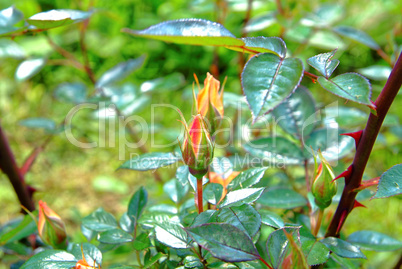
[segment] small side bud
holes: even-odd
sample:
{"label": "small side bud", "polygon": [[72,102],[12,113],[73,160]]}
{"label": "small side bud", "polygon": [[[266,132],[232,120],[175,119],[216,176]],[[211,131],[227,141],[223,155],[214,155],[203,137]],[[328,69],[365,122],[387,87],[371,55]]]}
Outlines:
{"label": "small side bud", "polygon": [[312,193],[315,198],[315,201],[318,207],[323,210],[328,207],[332,203],[332,199],[335,195],[337,191],[337,183],[333,180],[335,177],[332,169],[328,162],[324,158],[320,151],[319,153],[321,161],[315,174],[315,177],[313,181],[312,188]]}
{"label": "small side bud", "polygon": [[64,223],[58,214],[57,214],[51,209],[47,206],[46,202],[39,201],[39,211],[38,232],[40,237],[44,243],[50,245],[56,249],[65,249],[67,246],[67,235]]}

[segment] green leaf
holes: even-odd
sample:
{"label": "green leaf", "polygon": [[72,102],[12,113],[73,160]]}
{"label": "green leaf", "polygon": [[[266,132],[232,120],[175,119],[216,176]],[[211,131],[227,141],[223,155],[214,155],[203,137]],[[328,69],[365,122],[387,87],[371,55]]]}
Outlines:
{"label": "green leaf", "polygon": [[303,196],[291,189],[286,188],[282,187],[276,187],[274,188],[270,188],[265,192],[261,196],[261,197],[258,201],[258,203],[262,204],[269,207],[276,208],[290,209],[307,205],[307,200]]}
{"label": "green leaf", "polygon": [[55,98],[62,102],[75,104],[79,104],[85,102],[86,100],[86,86],[82,83],[62,83],[55,89],[54,94]]}
{"label": "green leaf", "polygon": [[216,205],[220,200],[222,196],[223,188],[224,187],[220,184],[216,183],[209,183],[204,189],[203,194],[203,198],[211,204]]}
{"label": "green leaf", "polygon": [[370,107],[374,107],[373,106],[370,99],[372,91],[371,85],[367,79],[360,75],[356,73],[346,73],[335,77],[330,80],[323,77],[319,77],[318,80],[319,84],[325,89],[335,95],[351,101],[366,105]]}
{"label": "green leaf", "polygon": [[275,54],[281,58],[285,58],[287,49],[285,42],[281,38],[277,37],[265,37],[262,36],[258,37],[246,37],[241,39],[246,45],[241,47],[235,46],[226,47],[229,49],[245,53],[271,53]]}
{"label": "green leaf", "polygon": [[283,59],[271,53],[261,53],[263,54],[258,54],[250,59],[245,66],[242,73],[242,87],[252,114],[254,122],[263,114],[272,110],[282,102],[286,98],[291,95],[299,84],[303,76],[303,65],[300,59],[292,58]]}
{"label": "green leaf", "polygon": [[220,24],[215,22],[201,19],[180,19],[178,20],[166,21],[150,27],[146,29],[138,31],[129,29],[123,29],[124,32],[137,36],[165,41],[165,42],[169,42],[181,44],[197,45],[220,46],[243,46],[244,44],[243,40],[238,39],[229,31]]}
{"label": "green leaf", "polygon": [[328,125],[335,121],[338,124],[343,127],[360,127],[367,122],[368,114],[362,111],[352,107],[334,106],[336,107],[329,107],[325,108],[325,112],[324,125]]}
{"label": "green leaf", "polygon": [[196,178],[189,173],[189,170],[187,165],[183,165],[183,166],[178,167],[176,171],[176,177],[180,183],[184,186],[187,184],[192,181],[196,181]]}
{"label": "green leaf", "polygon": [[34,59],[29,59],[22,62],[20,64],[17,68],[16,72],[15,73],[15,79],[20,82],[24,81],[32,77],[38,73],[45,65],[46,64],[46,60],[42,58],[32,58]]}
{"label": "green leaf", "polygon": [[82,219],[82,225],[88,229],[98,232],[101,232],[117,228],[117,222],[113,215],[107,212],[102,208],[98,208],[97,210]]}
{"label": "green leaf", "polygon": [[117,245],[118,244],[122,244],[133,241],[134,240],[132,236],[128,233],[120,229],[111,229],[106,231],[99,234],[97,238],[98,241],[102,243],[109,244],[113,244]]}
{"label": "green leaf", "polygon": [[259,182],[263,176],[267,168],[265,167],[261,167],[263,168],[251,168],[247,170],[243,171],[237,176],[228,184],[227,188],[229,192],[233,190],[241,189],[253,186]]}
{"label": "green leaf", "polygon": [[[25,215],[23,219],[18,225],[18,226],[0,236],[0,245],[3,245],[9,242],[17,241],[26,237],[36,232],[37,231],[37,227],[36,223],[32,218],[30,215]],[[38,215],[38,211],[34,211],[33,213],[35,217],[36,216]]]}
{"label": "green leaf", "polygon": [[270,26],[276,22],[276,17],[274,12],[272,12],[267,14],[266,14],[250,19],[244,28],[244,31],[248,33],[262,30]]}
{"label": "green leaf", "polygon": [[[285,228],[279,229],[271,233],[268,238],[266,245],[266,249],[268,254],[269,259],[269,263],[275,268],[279,268],[284,259],[289,247],[289,241],[285,233]],[[298,228],[286,228],[286,232],[293,236],[299,236]]]}
{"label": "green leaf", "polygon": [[158,262],[158,260],[167,255],[164,254],[159,252],[160,253],[158,253],[152,257],[145,263],[143,268],[149,268],[157,262]]}
{"label": "green leaf", "polygon": [[188,236],[186,232],[180,224],[172,222],[165,222],[163,223],[159,223],[155,225],[155,235],[157,240],[163,244],[164,244],[172,248],[176,248],[185,249],[190,247],[189,244],[189,240]]}
{"label": "green leaf", "polygon": [[218,211],[214,210],[208,210],[199,214],[195,217],[194,222],[190,225],[193,226],[197,226],[203,224],[215,222],[219,222],[217,221],[217,217]]}
{"label": "green leaf", "polygon": [[140,251],[150,247],[151,245],[150,238],[149,240],[149,235],[146,233],[142,233],[134,239],[136,240],[133,243],[133,248],[138,251]]}
{"label": "green leaf", "polygon": [[148,92],[154,93],[168,91],[172,91],[176,90],[184,84],[184,76],[180,73],[173,73],[165,77],[159,78],[158,78],[142,83],[140,87],[141,92],[145,93]]}
{"label": "green leaf", "polygon": [[381,81],[382,80],[387,80],[390,74],[391,74],[392,68],[388,66],[377,65],[373,65],[365,68],[358,69],[358,72],[367,77],[370,79],[375,80]]}
{"label": "green leaf", "polygon": [[146,153],[134,158],[127,161],[118,168],[121,169],[128,169],[140,171],[145,171],[158,169],[158,168],[170,165],[177,162],[181,160],[181,159],[172,153],[151,152],[153,153]]}
{"label": "green leaf", "polygon": [[189,189],[189,185],[187,183],[184,187],[177,179],[172,179],[164,184],[163,188],[164,192],[168,195],[173,202],[178,203],[182,201],[182,200],[186,195]]}
{"label": "green leaf", "polygon": [[245,203],[251,203],[255,201],[260,198],[261,195],[265,188],[245,188],[247,189],[242,189],[233,191],[227,194],[223,200],[219,205],[219,209],[220,208],[226,207],[230,205],[234,205],[240,202]]}
{"label": "green leaf", "polygon": [[48,29],[68,25],[73,23],[82,21],[90,17],[93,12],[86,12],[77,10],[63,9],[55,9],[35,14],[26,20],[28,23],[40,29]]}
{"label": "green leaf", "polygon": [[273,114],[275,118],[275,122],[283,129],[288,133],[293,135],[298,138],[308,135],[313,131],[314,127],[315,117],[310,118],[316,111],[315,104],[315,100],[307,89],[300,85],[292,95],[273,110]]}
{"label": "green leaf", "polygon": [[203,248],[209,251],[212,256],[227,262],[237,262],[254,260],[260,258],[259,254],[250,237],[241,230],[229,224],[221,223],[210,223],[188,228],[185,229],[193,239]]}
{"label": "green leaf", "polygon": [[244,204],[240,206],[233,206],[229,208],[224,208],[219,211],[217,217],[219,222],[230,224],[234,226],[247,233],[250,237],[254,237],[260,229],[261,225],[261,217],[257,211],[251,206],[247,204]]}
{"label": "green leaf", "polygon": [[330,250],[336,254],[341,257],[348,258],[362,258],[366,259],[366,256],[362,253],[358,247],[338,238],[332,237],[328,237],[321,240],[319,241],[322,243]]}
{"label": "green leaf", "polygon": [[135,224],[128,215],[127,212],[124,212],[119,221],[119,226],[125,231],[129,233],[133,233]]}
{"label": "green leaf", "polygon": [[6,39],[1,39],[0,42],[0,58],[10,58],[19,59],[27,57],[25,52],[16,42]]}
{"label": "green leaf", "polygon": [[353,233],[348,237],[347,241],[351,243],[364,249],[376,251],[394,251],[402,248],[402,242],[391,237],[385,234],[373,231],[358,231]]}
{"label": "green leaf", "polygon": [[53,133],[56,129],[56,124],[52,119],[44,118],[30,118],[19,121],[20,126],[21,125],[30,128],[38,128],[43,129],[48,133]]}
{"label": "green leaf", "polygon": [[89,265],[93,265],[95,261],[95,265],[98,266],[102,264],[102,252],[95,246],[89,243],[85,243],[81,244],[73,244],[71,252],[75,257],[78,261],[83,259],[81,249],[81,245],[85,258]]}
{"label": "green leaf", "polygon": [[361,263],[360,265],[359,261],[352,260],[348,258],[344,258],[339,256],[334,253],[331,253],[330,257],[335,263],[336,266],[337,264],[337,268],[354,269],[360,269],[361,267]]}
{"label": "green leaf", "polygon": [[380,47],[373,38],[364,32],[355,28],[347,26],[338,26],[333,28],[333,31],[341,35],[346,37],[363,44],[371,48],[372,49],[376,50],[380,49]]}
{"label": "green leaf", "polygon": [[17,9],[13,6],[7,8],[6,9],[0,10],[0,28],[4,28],[9,27],[14,25],[23,19],[24,16],[22,12]]}
{"label": "green leaf", "polygon": [[376,194],[371,199],[384,198],[400,194],[402,193],[402,164],[397,164],[382,174],[379,182],[378,185]]}
{"label": "green leaf", "polygon": [[319,7],[314,13],[310,14],[305,18],[301,19],[301,23],[306,26],[322,28],[330,25],[337,21],[342,17],[343,13],[343,9],[341,5],[337,4],[333,4],[329,3],[330,4],[324,4]]}
{"label": "green leaf", "polygon": [[144,63],[145,59],[145,55],[135,59],[130,59],[124,62],[122,62],[113,67],[105,72],[99,79],[96,84],[96,87],[101,88],[112,84],[122,80],[128,76],[130,74],[141,67]]}
{"label": "green leaf", "polygon": [[329,78],[332,74],[333,72],[339,64],[340,61],[336,59],[332,60],[332,58],[335,54],[337,50],[336,48],[335,50],[331,51],[331,52],[319,54],[309,58],[307,61],[307,63],[321,73],[324,77]]}
{"label": "green leaf", "polygon": [[192,256],[186,256],[184,260],[184,267],[187,268],[204,268],[204,266],[198,257]]}
{"label": "green leaf", "polygon": [[289,140],[283,137],[267,137],[254,140],[244,145],[244,149],[252,155],[261,159],[269,164],[300,164],[304,158],[303,153],[300,149],[300,146],[298,146]]}
{"label": "green leaf", "polygon": [[141,215],[147,203],[148,198],[148,194],[146,190],[142,185],[137,191],[131,198],[129,202],[127,214],[129,217],[134,223],[134,227],[136,226]]}
{"label": "green leaf", "polygon": [[258,211],[261,216],[261,220],[263,224],[279,229],[284,227],[284,222],[281,217],[277,214],[273,212],[266,210],[262,209]]}
{"label": "green leaf", "polygon": [[34,268],[49,269],[69,269],[75,266],[78,260],[71,254],[65,251],[59,250],[45,250],[40,252],[33,256],[24,263],[19,269],[30,269]]}
{"label": "green leaf", "polygon": [[302,248],[303,252],[307,259],[307,263],[311,266],[321,264],[323,264],[329,259],[330,253],[329,249],[323,244],[319,242],[314,238],[312,238],[301,236],[300,241],[301,239]]}
{"label": "green leaf", "polygon": [[346,132],[345,130],[341,129],[336,126],[333,129],[330,124],[326,128],[322,128],[314,130],[306,140],[305,138],[305,148],[309,152],[305,154],[310,157],[310,160],[314,160],[311,151],[311,147],[314,151],[318,151],[320,149],[323,155],[327,161],[338,160],[350,153],[355,147],[355,143],[353,138],[343,135],[339,135]]}
{"label": "green leaf", "polygon": [[307,36],[309,45],[315,47],[325,50],[331,50],[338,49],[343,50],[346,46],[342,39],[339,36],[332,32],[324,29],[323,30],[319,30],[311,33],[310,32],[311,36]]}

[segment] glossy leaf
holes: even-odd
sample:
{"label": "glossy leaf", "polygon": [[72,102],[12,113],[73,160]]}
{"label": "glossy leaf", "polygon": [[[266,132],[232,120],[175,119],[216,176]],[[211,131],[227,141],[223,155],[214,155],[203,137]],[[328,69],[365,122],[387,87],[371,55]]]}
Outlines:
{"label": "glossy leaf", "polygon": [[163,188],[164,192],[168,195],[173,202],[177,203],[181,202],[187,193],[189,189],[189,188],[188,184],[184,186],[176,179],[172,179],[164,184]]}
{"label": "glossy leaf", "polygon": [[365,68],[358,69],[358,72],[372,80],[379,80],[379,81],[383,80],[387,80],[390,74],[391,74],[392,68],[388,66],[377,65],[373,65]]}
{"label": "glossy leaf", "polygon": [[128,215],[127,212],[124,212],[119,221],[119,226],[125,231],[129,233],[132,233],[134,230],[134,226],[135,224]]}
{"label": "glossy leaf", "polygon": [[248,32],[253,32],[262,30],[270,26],[276,22],[276,20],[275,13],[269,13],[267,14],[266,14],[250,19],[244,28],[244,31],[250,33]]}
{"label": "glossy leaf", "polygon": [[258,201],[258,203],[262,204],[269,207],[276,208],[290,209],[307,205],[307,200],[303,196],[291,189],[280,187],[278,188],[270,188],[265,192],[261,196],[261,197]]}
{"label": "glossy leaf", "polygon": [[283,137],[267,137],[254,140],[244,145],[244,149],[252,155],[261,159],[269,164],[300,164],[304,158],[303,153],[300,149],[300,146],[298,146],[289,140]]}
{"label": "glossy leaf", "polygon": [[56,128],[56,124],[53,120],[46,118],[30,118],[19,121],[20,126],[21,125],[30,128],[38,128],[43,129],[47,132],[49,133],[53,133],[54,132]]}
{"label": "glossy leaf", "polygon": [[104,87],[112,84],[122,80],[128,76],[130,74],[142,66],[145,60],[145,56],[141,56],[141,57],[135,59],[131,59],[127,61],[120,63],[117,65],[106,71],[98,80],[96,84],[96,87]]}
{"label": "glossy leaf", "polygon": [[262,53],[255,56],[248,61],[244,68],[241,76],[242,82],[242,87],[248,104],[252,113],[254,123],[258,117],[272,110],[282,102],[286,98],[291,95],[299,84],[302,78],[304,69],[300,59],[292,58],[283,59],[271,53]]}
{"label": "glossy leaf", "polygon": [[330,80],[323,77],[319,77],[318,81],[321,86],[328,91],[342,98],[366,105],[370,107],[372,106],[371,99],[370,101],[372,90],[371,85],[367,79],[360,75],[356,73],[345,73],[334,78]]}
{"label": "glossy leaf", "polygon": [[192,256],[186,256],[184,259],[184,267],[187,268],[204,268],[204,266],[198,257]]}
{"label": "glossy leaf", "polygon": [[347,241],[351,243],[364,249],[376,251],[394,251],[402,248],[402,242],[391,237],[385,234],[373,231],[358,231],[353,233],[348,237]]}
{"label": "glossy leaf", "polygon": [[47,11],[36,14],[27,19],[28,23],[35,26],[40,29],[48,29],[68,25],[77,22],[82,21],[90,17],[91,12],[86,12],[77,10],[63,9],[56,9]]}
{"label": "glossy leaf", "polygon": [[151,246],[151,243],[149,237],[147,233],[142,233],[136,237],[134,242],[133,243],[133,248],[138,251],[143,250]]}
{"label": "glossy leaf", "polygon": [[225,157],[219,157],[221,158],[214,157],[210,165],[211,170],[216,173],[223,176],[225,179],[233,173],[233,165],[229,159]]}
{"label": "glossy leaf", "polygon": [[118,168],[121,169],[129,169],[133,170],[142,171],[154,170],[161,167],[168,166],[181,160],[175,155],[171,153],[151,152],[153,153],[146,153],[127,161]]}
{"label": "glossy leaf", "polygon": [[78,261],[74,255],[62,250],[47,250],[40,252],[28,259],[20,268],[23,269],[41,268],[42,269],[65,269],[74,267]]}
{"label": "glossy leaf", "polygon": [[166,21],[150,27],[146,29],[139,31],[127,29],[123,29],[124,32],[137,36],[165,41],[174,43],[196,45],[223,46],[243,46],[244,42],[236,37],[219,23],[201,19],[180,19],[178,20]]}
{"label": "glossy leaf", "polygon": [[324,77],[329,78],[332,74],[333,72],[339,64],[340,61],[336,59],[332,60],[332,58],[335,54],[337,50],[336,48],[335,50],[331,51],[331,52],[319,54],[309,58],[307,61],[307,63],[321,73]]}
{"label": "glossy leaf", "polygon": [[45,65],[46,64],[46,60],[42,58],[35,58],[33,59],[29,59],[22,62],[20,64],[17,68],[15,75],[15,79],[20,82],[24,81],[32,77],[38,73]]}
{"label": "glossy leaf", "polygon": [[244,204],[240,206],[233,206],[228,208],[224,208],[219,211],[217,217],[219,222],[230,224],[234,226],[247,233],[250,237],[254,237],[260,229],[261,225],[261,217],[259,213],[251,206],[247,204]]}
{"label": "glossy leaf", "polygon": [[226,207],[230,205],[234,205],[239,202],[246,203],[251,203],[257,200],[261,195],[265,188],[248,188],[246,189],[242,189],[233,191],[228,193],[223,200],[219,205],[219,209],[220,208]]}
{"label": "glossy leaf", "polygon": [[110,229],[99,234],[97,238],[98,241],[105,244],[114,244],[114,245],[126,243],[130,242],[134,240],[132,236],[128,233],[120,229]]}
{"label": "glossy leaf", "polygon": [[0,28],[4,28],[9,27],[14,25],[23,19],[24,16],[22,12],[17,9],[13,6],[10,7],[2,10],[0,10]]}
{"label": "glossy leaf", "polygon": [[[36,223],[32,218],[30,215],[25,215],[24,217],[19,223],[16,227],[7,232],[0,235],[0,245],[3,245],[9,242],[17,241],[24,238],[29,236],[29,235],[33,234],[37,231],[37,227]],[[34,216],[37,216],[37,211],[35,211],[34,213],[33,211]]]}
{"label": "glossy leaf", "polygon": [[366,123],[368,114],[362,111],[352,107],[334,106],[336,107],[329,107],[325,108],[325,116],[323,120],[324,125],[329,125],[334,123],[334,122],[338,124],[342,127],[359,127]]}
{"label": "glossy leaf", "polygon": [[265,37],[262,36],[258,37],[246,37],[241,39],[246,45],[241,47],[235,46],[227,47],[227,48],[245,53],[254,53],[252,54],[261,53],[271,53],[275,54],[281,58],[285,58],[287,49],[285,42],[281,38],[275,37]]}
{"label": "glossy leaf", "polygon": [[199,214],[195,217],[194,222],[190,225],[193,226],[197,226],[203,224],[215,222],[218,222],[217,217],[217,215],[218,211],[214,210],[207,210]]}
{"label": "glossy leaf", "polygon": [[84,84],[80,83],[65,83],[61,84],[55,89],[54,94],[55,98],[62,102],[77,104],[82,103],[86,101],[86,87]]}
{"label": "glossy leaf", "polygon": [[212,223],[210,224],[205,224],[188,228],[185,229],[191,237],[203,248],[209,251],[212,256],[227,262],[237,262],[254,260],[260,258],[259,254],[250,237],[246,233],[230,224],[222,223]]}
{"label": "glossy leaf", "polygon": [[163,223],[157,224],[155,227],[155,235],[157,240],[162,243],[172,248],[178,248],[182,249],[189,248],[189,240],[188,236],[186,232],[181,225],[171,222],[172,223],[165,222]]}
{"label": "glossy leaf", "polygon": [[154,80],[147,81],[141,84],[140,88],[141,92],[150,92],[154,93],[168,91],[172,91],[176,90],[181,86],[183,85],[184,81],[184,77],[182,74],[178,73],[174,73],[165,77],[153,79]]}
{"label": "glossy leaf", "polygon": [[332,32],[324,29],[313,32],[309,34],[311,34],[311,35],[308,39],[308,44],[311,46],[319,48],[325,50],[332,50],[337,49],[342,50],[346,48],[346,46],[342,39],[339,36]]}
{"label": "glossy leaf", "polygon": [[261,167],[263,168],[251,168],[247,170],[243,171],[230,182],[227,187],[228,191],[230,191],[250,187],[256,184],[260,181],[264,174],[267,168],[265,167]]}
{"label": "glossy leaf", "polygon": [[352,27],[346,26],[338,26],[333,28],[333,31],[341,35],[356,41],[365,45],[375,50],[381,49],[380,48],[380,47],[373,38],[366,33],[362,31]]}
{"label": "glossy leaf", "polygon": [[[268,238],[266,245],[266,249],[269,257],[269,263],[275,268],[279,268],[283,261],[288,250],[289,246],[289,241],[285,233],[285,228],[283,229],[279,229],[271,233]],[[298,228],[286,228],[286,232],[293,236],[298,236]]]}
{"label": "glossy leaf", "polygon": [[80,244],[73,244],[71,252],[75,257],[78,261],[83,259],[81,250],[81,246],[84,254],[85,258],[88,263],[88,264],[93,265],[95,261],[95,265],[98,266],[102,264],[102,252],[95,246],[89,243],[84,243]]}
{"label": "glossy leaf", "polygon": [[105,209],[101,208],[100,208],[95,211],[82,219],[82,225],[88,229],[98,232],[101,232],[117,228],[117,222],[113,215],[103,210]]}
{"label": "glossy leaf", "polygon": [[311,118],[311,117],[316,111],[315,102],[312,96],[306,88],[300,85],[292,95],[273,110],[273,114],[275,118],[275,122],[283,129],[288,133],[293,135],[299,138],[310,134],[313,130],[315,126],[315,117]]}
{"label": "glossy leaf", "polygon": [[321,264],[323,264],[329,259],[330,253],[329,249],[323,244],[319,242],[314,238],[310,238],[302,236],[301,237],[301,241],[303,253],[304,253],[307,259],[307,263],[311,266]]}
{"label": "glossy leaf", "polygon": [[204,200],[208,201],[208,203],[215,205],[219,202],[222,196],[223,188],[224,187],[220,184],[216,183],[210,183],[204,188],[203,195]]}
{"label": "glossy leaf", "polygon": [[158,260],[165,256],[165,254],[158,252],[160,253],[158,253],[150,258],[146,263],[145,263],[143,268],[149,268],[153,266]]}
{"label": "glossy leaf", "polygon": [[140,217],[142,213],[143,212],[148,200],[148,194],[145,188],[142,185],[137,191],[131,198],[129,202],[127,214],[130,219],[134,222],[134,227],[136,226]]}
{"label": "glossy leaf", "polygon": [[196,178],[189,173],[189,170],[187,165],[183,165],[183,166],[178,167],[176,171],[176,177],[180,183],[184,186],[185,185],[189,182],[194,181],[196,182]]}
{"label": "glossy leaf", "polygon": [[319,241],[322,243],[330,250],[336,254],[341,257],[348,258],[362,258],[366,259],[366,256],[362,253],[358,247],[338,238],[332,237],[328,237],[321,240]]}
{"label": "glossy leaf", "polygon": [[399,164],[392,167],[381,175],[380,181],[379,181],[376,194],[371,199],[384,198],[400,194],[402,193],[402,164]]}
{"label": "glossy leaf", "polygon": [[267,210],[261,209],[259,212],[261,216],[261,220],[263,224],[279,229],[279,228],[283,228],[285,224],[281,217],[277,214],[273,212]]}

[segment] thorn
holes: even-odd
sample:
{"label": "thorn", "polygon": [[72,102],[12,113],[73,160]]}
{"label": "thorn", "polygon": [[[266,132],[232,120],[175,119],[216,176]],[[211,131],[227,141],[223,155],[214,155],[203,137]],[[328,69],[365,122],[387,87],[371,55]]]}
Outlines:
{"label": "thorn", "polygon": [[339,220],[338,226],[336,232],[336,234],[339,234],[340,231],[346,218],[347,212],[345,209],[342,213],[342,214],[340,218],[340,222]]}
{"label": "thorn", "polygon": [[33,194],[37,191],[37,189],[29,185],[27,185],[27,190],[30,197],[32,198]]}
{"label": "thorn", "polygon": [[356,200],[354,202],[353,208],[360,207],[362,207],[367,208],[367,207]]}
{"label": "thorn", "polygon": [[343,135],[352,137],[355,141],[355,143],[356,149],[358,145],[362,135],[363,131],[364,130],[362,130],[358,131],[349,133],[340,134]]}
{"label": "thorn", "polygon": [[352,172],[353,168],[353,166],[351,165],[346,169],[348,170],[346,170],[332,180],[332,182],[333,182],[338,179],[344,177],[345,179],[345,183],[346,181],[350,176]]}

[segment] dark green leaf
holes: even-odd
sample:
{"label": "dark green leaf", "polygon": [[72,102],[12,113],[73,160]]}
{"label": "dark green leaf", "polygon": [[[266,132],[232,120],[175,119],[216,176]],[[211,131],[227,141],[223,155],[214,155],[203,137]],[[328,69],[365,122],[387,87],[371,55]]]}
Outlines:
{"label": "dark green leaf", "polygon": [[271,53],[264,53],[262,54],[258,54],[249,60],[245,66],[242,73],[242,87],[251,111],[254,121],[263,114],[269,112],[281,103],[286,98],[292,94],[302,79],[304,70],[303,65],[300,59],[292,58],[283,59]]}
{"label": "dark green leaf", "polygon": [[246,37],[241,39],[246,45],[241,47],[235,46],[227,47],[227,48],[245,53],[271,53],[275,54],[281,58],[285,58],[286,54],[286,46],[284,42],[281,38],[275,37],[266,37],[260,36],[262,37]]}
{"label": "dark green leaf", "polygon": [[341,257],[348,258],[362,258],[366,259],[366,256],[362,253],[358,247],[338,238],[332,237],[328,237],[321,240],[319,241],[322,243],[330,250],[336,254]]}
{"label": "dark green leaf", "polygon": [[203,224],[215,222],[217,222],[217,215],[218,211],[214,210],[209,210],[205,211],[196,216],[196,217],[194,220],[194,221],[191,226],[197,226]]}
{"label": "dark green leaf", "polygon": [[307,60],[307,63],[321,73],[324,77],[329,78],[332,74],[333,72],[339,64],[339,60],[336,59],[332,60],[332,58],[335,54],[337,50],[336,48],[335,50],[331,51],[331,52],[319,54],[312,57]]}
{"label": "dark green leaf", "polygon": [[263,168],[251,168],[247,170],[243,171],[237,176],[228,184],[227,188],[229,192],[233,190],[235,190],[250,187],[256,184],[260,181],[264,174],[267,168],[265,167],[261,167]]}
{"label": "dark green leaf", "polygon": [[173,179],[164,184],[163,188],[164,192],[168,195],[173,202],[177,203],[181,202],[187,193],[189,189],[189,185],[187,183],[184,187],[177,179]]}
{"label": "dark green leaf", "polygon": [[357,246],[362,247],[360,248],[376,251],[394,251],[400,249],[402,246],[402,242],[391,237],[385,234],[373,231],[358,231],[353,233],[348,237],[347,241],[352,243]]}
{"label": "dark green leaf", "polygon": [[0,28],[4,28],[9,27],[14,25],[18,22],[22,20],[24,16],[22,12],[17,9],[13,6],[9,7],[0,11]]}
{"label": "dark green leaf", "polygon": [[381,175],[380,181],[379,181],[376,194],[371,199],[384,198],[400,194],[402,193],[402,164],[399,164],[392,167]]}
{"label": "dark green leaf", "polygon": [[257,200],[261,195],[265,188],[245,188],[247,189],[242,189],[233,191],[228,193],[223,200],[219,205],[219,209],[220,208],[226,207],[230,205],[234,205],[241,202],[242,203],[251,203]]}
{"label": "dark green leaf", "polygon": [[[266,245],[266,249],[269,257],[269,263],[275,268],[279,268],[284,259],[289,247],[289,241],[285,233],[285,228],[274,231],[270,234],[267,241]],[[293,236],[296,236],[296,239],[299,240],[298,228],[286,228],[286,232]]]}
{"label": "dark green leaf", "polygon": [[107,244],[121,244],[133,241],[133,237],[128,233],[120,229],[111,229],[106,231],[99,234],[97,240],[102,243]]}
{"label": "dark green leaf", "polygon": [[361,263],[360,265],[359,261],[352,260],[348,258],[344,258],[339,256],[332,252],[330,256],[333,261],[334,261],[337,268],[350,269],[360,269],[361,267]]}
{"label": "dark green leaf", "polygon": [[142,83],[140,87],[141,92],[149,92],[156,93],[166,91],[172,91],[176,90],[181,86],[183,85],[184,81],[184,77],[182,74],[178,73],[174,73],[165,77],[159,78]]}
{"label": "dark green leaf", "polygon": [[265,162],[269,164],[299,164],[303,161],[304,157],[300,147],[295,144],[289,140],[283,137],[267,137],[254,140],[244,145],[244,149],[252,155],[262,159]]}
{"label": "dark green leaf", "polygon": [[27,19],[28,23],[35,26],[40,29],[48,29],[68,25],[77,22],[82,21],[90,17],[91,12],[86,12],[77,10],[61,9],[53,10],[38,13]]}
{"label": "dark green leaf", "polygon": [[134,239],[136,240],[133,243],[133,248],[136,250],[140,251],[145,249],[151,246],[151,241],[150,243],[149,235],[146,233],[142,233]]}
{"label": "dark green leaf", "polygon": [[95,211],[82,219],[82,225],[88,229],[99,232],[101,232],[117,228],[117,222],[113,215],[103,210],[105,209],[101,208],[100,208]]}
{"label": "dark green leaf", "polygon": [[244,31],[249,32],[259,31],[264,29],[275,23],[276,21],[275,13],[272,12],[272,13],[265,14],[261,16],[255,17],[249,20],[245,27],[244,26]]}
{"label": "dark green leaf", "polygon": [[170,42],[182,44],[198,45],[221,46],[243,46],[244,44],[243,40],[238,39],[230,32],[220,24],[215,22],[199,19],[178,19],[180,20],[166,21],[152,26],[144,30],[138,31],[127,29],[123,29],[124,32],[137,36],[165,41],[166,42]]}
{"label": "dark green leaf", "polygon": [[313,265],[323,264],[324,263],[329,259],[330,253],[329,249],[323,244],[319,242],[314,238],[312,238],[301,236],[301,240],[302,248],[303,252],[307,259],[307,263],[312,266]]}
{"label": "dark green leaf", "polygon": [[86,101],[86,86],[82,83],[64,83],[62,84],[61,84],[55,89],[54,94],[55,98],[62,102],[77,104],[82,103]]}
{"label": "dark green leaf", "polygon": [[210,224],[205,224],[189,228],[186,229],[190,236],[202,247],[210,252],[216,258],[229,262],[238,262],[259,259],[260,257],[257,250],[249,236],[239,229],[230,224],[218,223],[212,223]]}
{"label": "dark green leaf", "polygon": [[219,222],[230,224],[234,226],[247,233],[250,237],[254,237],[260,229],[261,225],[261,217],[257,211],[251,206],[247,204],[244,204],[240,206],[233,206],[229,208],[220,209],[217,216]]}
{"label": "dark green leaf", "polygon": [[155,225],[155,235],[157,240],[162,243],[172,248],[179,248],[183,249],[185,248],[189,248],[189,240],[188,236],[186,232],[180,224],[172,222],[168,223],[169,222],[165,222],[163,223],[159,223]]}
{"label": "dark green leaf", "polygon": [[165,254],[158,252],[160,253],[158,253],[152,257],[145,263],[143,268],[149,268],[153,265],[160,259],[165,256]]}
{"label": "dark green leaf", "polygon": [[141,57],[135,59],[131,59],[127,61],[120,63],[112,68],[106,71],[99,79],[96,84],[96,87],[104,87],[122,80],[125,78],[134,71],[142,66],[145,60],[145,56],[141,56]]}
{"label": "dark green leaf", "polygon": [[372,107],[373,106],[370,99],[372,91],[371,85],[367,79],[360,75],[356,73],[346,73],[335,77],[330,80],[323,77],[319,77],[318,81],[321,86],[328,91],[336,95],[345,99],[349,100]]}
{"label": "dark green leaf", "polygon": [[270,188],[265,192],[261,196],[261,197],[258,201],[258,203],[262,204],[269,207],[276,208],[290,209],[307,205],[307,200],[303,196],[291,189],[280,187],[278,188]]}
{"label": "dark green leaf", "polygon": [[20,64],[17,68],[16,72],[15,73],[15,79],[20,82],[24,81],[32,77],[38,73],[45,65],[46,64],[46,60],[42,58],[36,58],[32,59],[29,59],[22,62]]}
{"label": "dark green leaf", "polygon": [[78,260],[83,260],[81,249],[81,246],[83,252],[85,256],[85,259],[89,265],[93,265],[95,261],[95,265],[98,266],[102,264],[102,252],[95,246],[89,243],[84,243],[82,244],[73,244],[71,252],[75,257]]}
{"label": "dark green leaf", "polygon": [[293,135],[299,138],[310,134],[314,128],[315,124],[315,117],[310,117],[316,112],[314,99],[306,88],[300,85],[292,95],[273,110],[273,114],[275,118],[276,122],[283,129],[288,133]]}
{"label": "dark green leaf", "polygon": [[364,32],[355,28],[347,26],[338,26],[333,28],[333,31],[341,35],[349,38],[365,45],[375,50],[381,49],[380,48],[380,47],[373,38]]}
{"label": "dark green leaf", "polygon": [[[32,218],[30,215],[25,215],[23,220],[18,224],[18,226],[0,236],[0,245],[6,244],[6,243],[20,240],[34,233],[37,231],[37,227],[36,223]],[[33,213],[36,217],[37,215],[37,210]]]}
{"label": "dark green leaf", "polygon": [[75,266],[78,260],[71,254],[65,251],[61,250],[47,250],[40,252],[33,256],[24,263],[20,269],[31,269],[35,268],[46,269],[69,269]]}
{"label": "dark green leaf", "polygon": [[134,227],[136,226],[141,215],[147,203],[148,198],[148,194],[145,188],[142,185],[137,191],[131,198],[129,203],[128,208],[127,214],[129,217],[134,223]]}
{"label": "dark green leaf", "polygon": [[263,210],[259,210],[259,212],[261,216],[261,220],[263,224],[279,229],[279,228],[283,228],[285,224],[281,217],[277,214],[273,212],[267,210],[261,209]]}
{"label": "dark green leaf", "polygon": [[158,168],[170,165],[177,162],[182,160],[175,155],[171,153],[151,152],[153,153],[146,153],[127,161],[118,168],[121,169],[128,169],[142,171],[154,170]]}
{"label": "dark green leaf", "polygon": [[210,183],[204,188],[203,197],[203,198],[211,204],[216,205],[220,200],[222,196],[223,188],[224,187],[220,184],[216,183]]}

